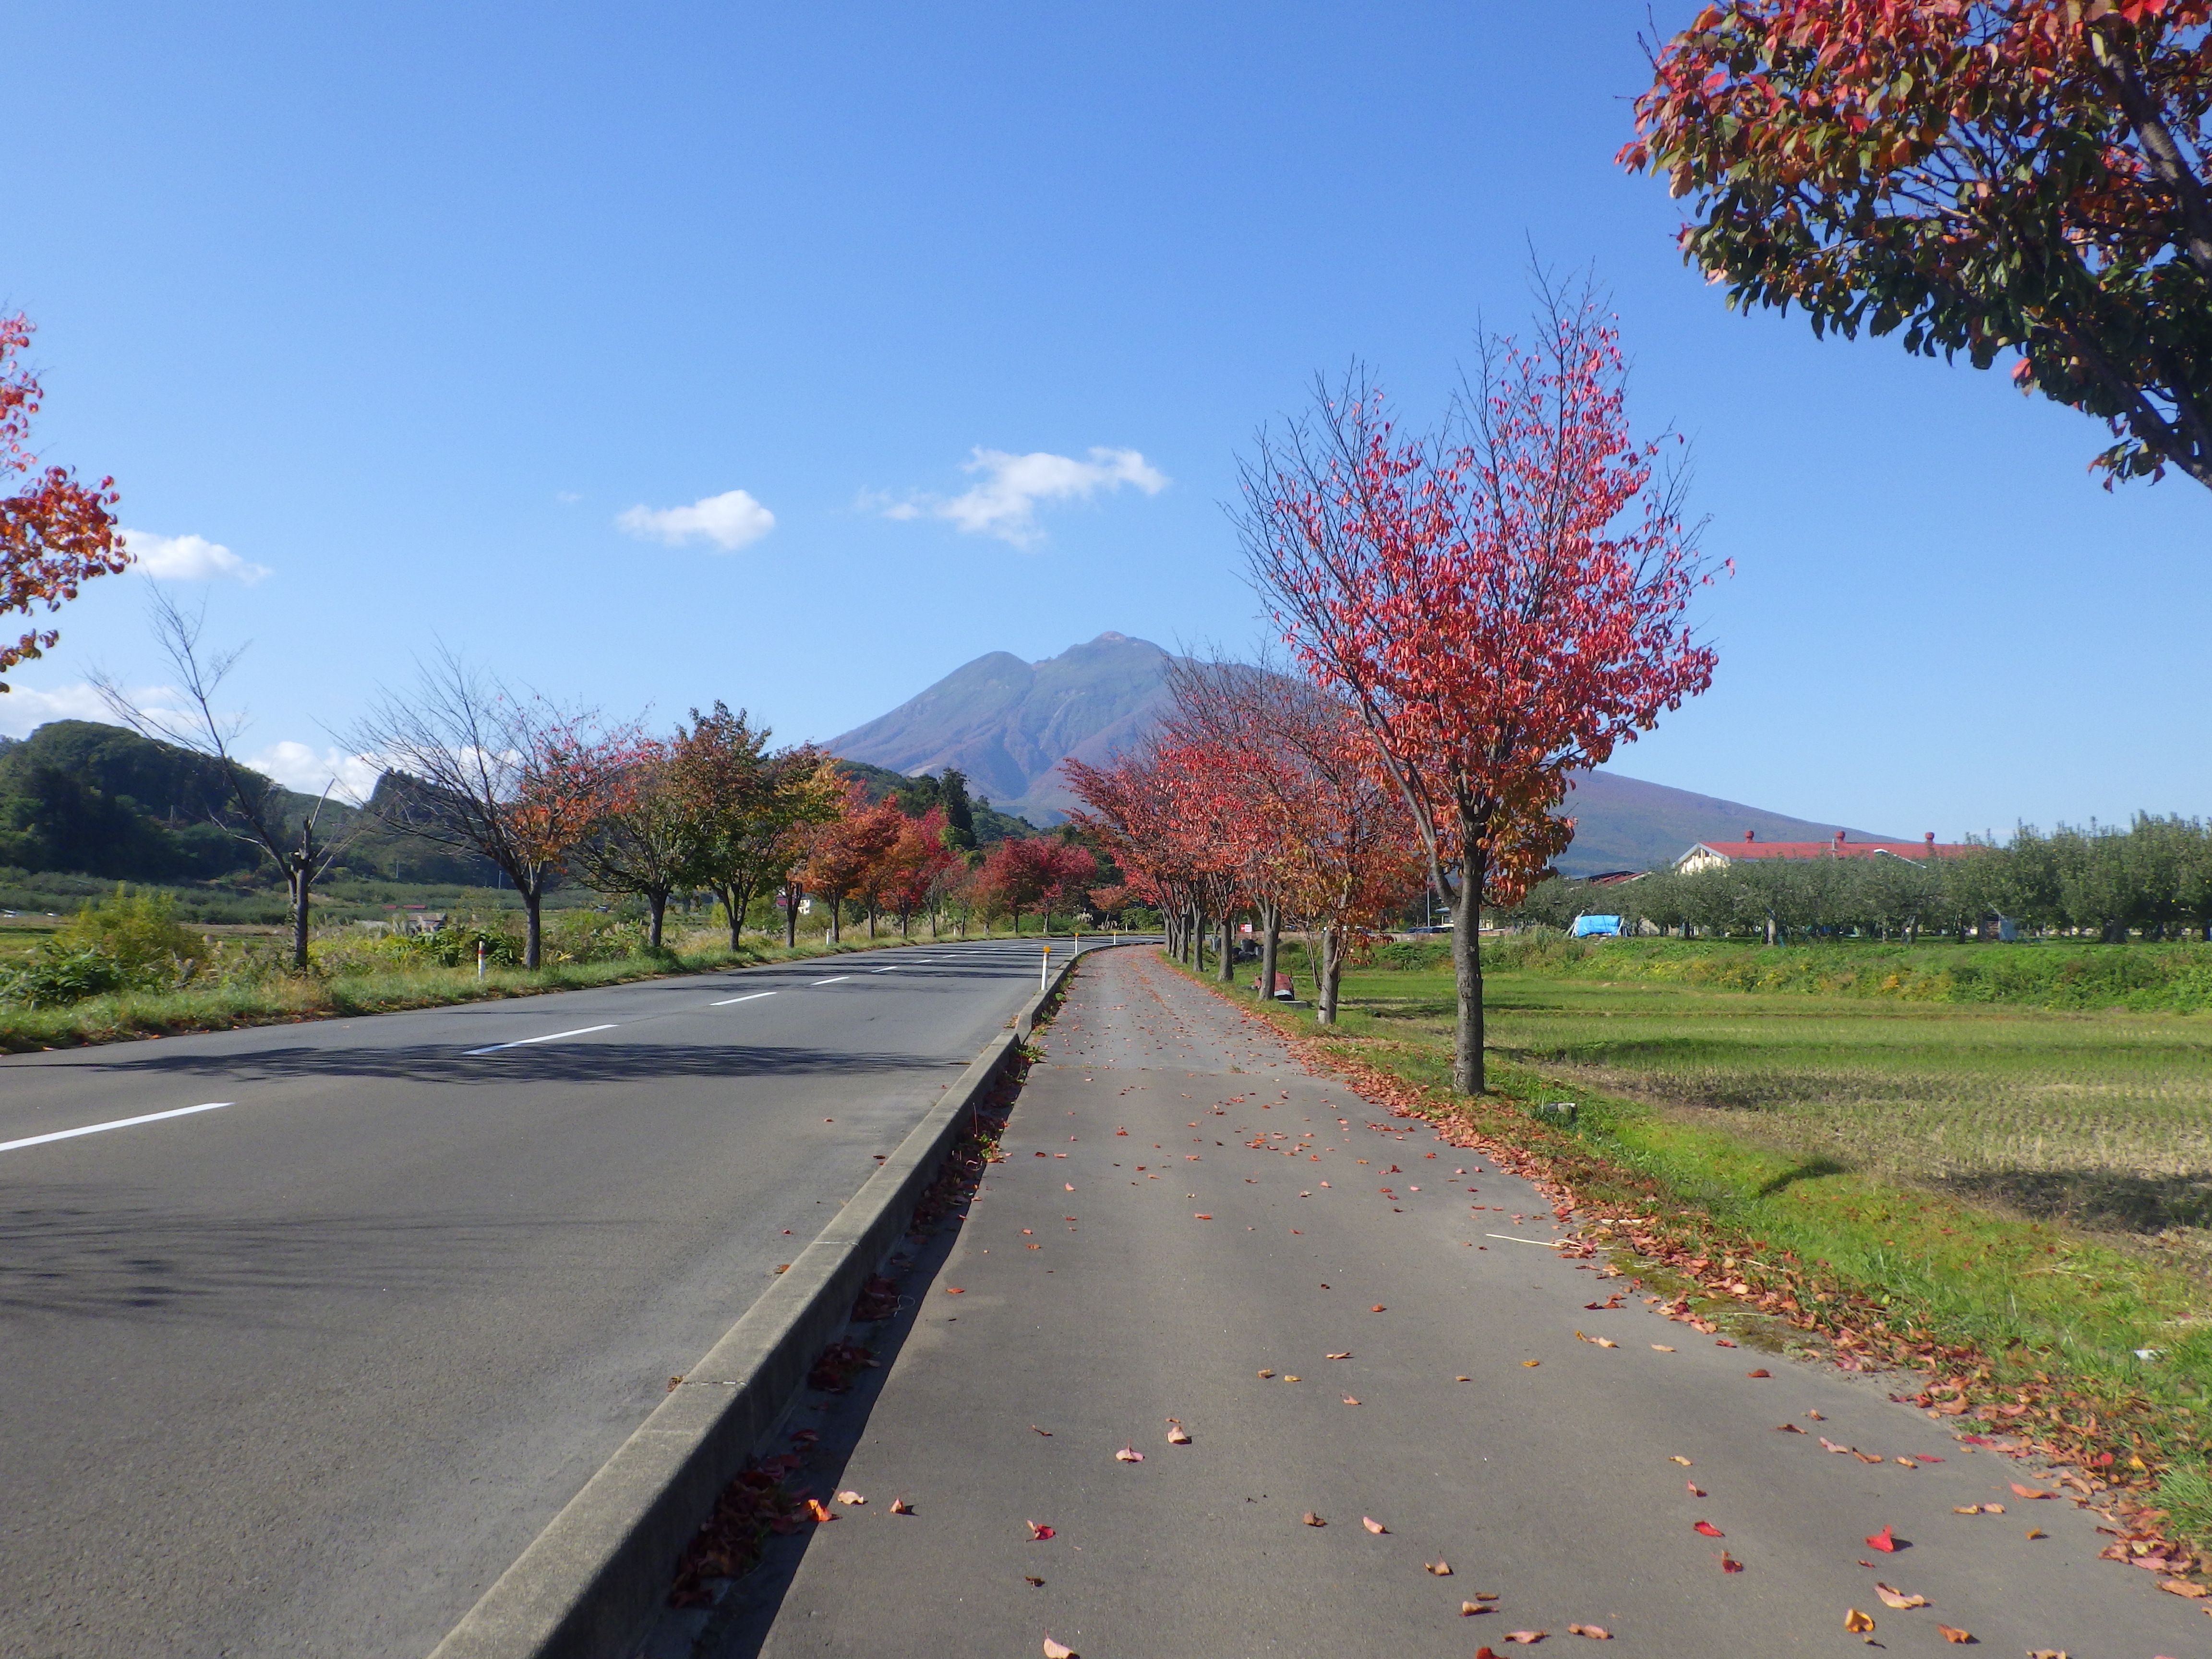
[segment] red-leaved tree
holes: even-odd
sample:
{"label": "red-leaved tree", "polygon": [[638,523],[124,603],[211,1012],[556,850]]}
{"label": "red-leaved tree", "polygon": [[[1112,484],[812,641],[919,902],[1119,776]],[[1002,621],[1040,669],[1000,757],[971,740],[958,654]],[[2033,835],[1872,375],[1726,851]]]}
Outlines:
{"label": "red-leaved tree", "polygon": [[1626,165],[1666,173],[1675,197],[1692,198],[1680,240],[1686,257],[1727,288],[1731,304],[1802,307],[1817,331],[1894,332],[1915,353],[1964,353],[1978,368],[2016,349],[2015,380],[2107,422],[2116,440],[2096,460],[2111,478],[2158,474],[2169,464],[2212,486],[2212,0],[1721,0],[1656,50],[1654,83],[1636,103],[1638,137],[1620,152]]}
{"label": "red-leaved tree", "polygon": [[1106,846],[1124,873],[1129,893],[1160,910],[1169,952],[1194,961],[1194,937],[1203,920],[1198,910],[1196,870],[1190,862],[1188,843],[1176,834],[1177,803],[1152,744],[1117,757],[1102,768],[1072,758],[1060,762],[1060,771],[1085,807],[1070,814],[1071,820]]}
{"label": "red-leaved tree", "polygon": [[[905,818],[890,799],[870,805],[857,779],[849,781],[842,812],[817,829],[809,840],[803,878],[806,887],[826,899],[830,907],[830,939],[841,941],[843,904],[852,896],[865,890],[879,863],[896,843]],[[872,933],[873,911],[869,917]]]}
{"label": "red-leaved tree", "polygon": [[566,859],[642,782],[641,737],[632,725],[606,730],[590,715],[562,709],[539,696],[517,695],[444,649],[422,670],[412,695],[386,691],[348,739],[354,751],[376,756],[397,779],[398,787],[379,792],[380,811],[392,827],[438,844],[481,854],[512,882],[526,908],[525,966],[535,969],[542,962],[542,902],[547,885]]}
{"label": "red-leaved tree", "polygon": [[963,862],[958,854],[945,843],[946,814],[942,805],[933,806],[919,817],[903,817],[897,836],[878,863],[872,882],[879,902],[898,919],[902,936],[909,936],[913,917],[942,894],[944,879],[951,870]]}
{"label": "red-leaved tree", "polygon": [[[0,616],[53,611],[76,596],[82,583],[100,574],[119,573],[131,562],[110,510],[119,498],[109,477],[91,486],[79,482],[70,469],[50,465],[40,470],[29,445],[31,418],[40,409],[40,382],[20,360],[33,330],[27,317],[18,313],[0,317],[0,492],[22,479],[24,487],[0,496]],[[59,640],[58,629],[33,628],[12,642],[0,642],[0,677],[20,662],[38,658]],[[9,689],[0,678],[0,693]]]}
{"label": "red-leaved tree", "polygon": [[1589,294],[1571,297],[1547,285],[1534,344],[1486,335],[1477,373],[1438,431],[1409,437],[1396,430],[1380,392],[1358,376],[1283,430],[1267,433],[1242,472],[1242,531],[1251,573],[1304,666],[1356,708],[1419,835],[1432,878],[1451,900],[1458,1017],[1454,1085],[1470,1094],[1484,1088],[1480,923],[1483,904],[1512,899],[1571,838],[1571,823],[1551,816],[1571,778],[1710,684],[1716,654],[1692,637],[1685,613],[1701,575],[1674,477],[1660,471],[1658,445],[1630,435],[1618,333]]}

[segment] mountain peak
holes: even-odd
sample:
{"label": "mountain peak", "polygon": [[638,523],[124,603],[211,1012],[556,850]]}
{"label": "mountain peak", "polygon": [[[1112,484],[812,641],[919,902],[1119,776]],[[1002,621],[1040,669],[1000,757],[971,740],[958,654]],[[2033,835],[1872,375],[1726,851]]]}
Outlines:
{"label": "mountain peak", "polygon": [[889,714],[831,740],[829,748],[842,757],[914,775],[956,765],[969,777],[971,790],[1001,808],[1038,822],[1062,816],[1073,799],[1054,774],[1060,760],[1072,757],[1097,763],[1110,758],[1149,730],[1166,697],[1164,672],[1169,653],[1152,642],[1109,630],[1032,665],[1005,652],[993,652],[963,665]]}

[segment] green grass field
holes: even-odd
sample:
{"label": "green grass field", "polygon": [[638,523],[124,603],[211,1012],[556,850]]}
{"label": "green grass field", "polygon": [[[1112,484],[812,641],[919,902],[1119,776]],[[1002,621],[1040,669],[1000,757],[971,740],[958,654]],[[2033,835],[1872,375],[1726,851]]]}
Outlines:
{"label": "green grass field", "polygon": [[[2038,1388],[2071,1423],[2097,1422],[2119,1465],[2137,1455],[2159,1474],[2157,1499],[2188,1537],[2212,1539],[2212,1017],[1924,1000],[1811,984],[1812,976],[1767,951],[1762,973],[1784,972],[1791,991],[1731,991],[1684,964],[1714,953],[1691,945],[1671,965],[1656,940],[1616,957],[1506,950],[1486,983],[1492,1095],[1466,1106],[1479,1128],[1541,1149],[1587,1198],[1649,1205],[1647,1182],[1705,1243],[1764,1261],[1798,1261],[1844,1295],[1939,1343],[1967,1345],[1988,1360],[1991,1389]],[[1452,981],[1436,946],[1346,972],[1344,1018],[1334,1032],[1315,1029],[1309,1012],[1273,1016],[1344,1055],[1437,1090],[1449,1090]],[[1534,1105],[1565,1099],[1579,1107],[1571,1130],[1531,1121]]]}
{"label": "green grass field", "polygon": [[[2121,1012],[2084,1014],[1979,1004],[1964,1006],[1857,996],[1715,990],[1693,981],[1505,970],[1486,975],[1488,1041],[1498,1054],[1561,1078],[1674,1108],[1759,1146],[1999,1202],[2021,1211],[2183,1247],[2212,1246],[2212,1018]],[[1348,974],[1346,991],[1368,1026],[1442,1042],[1449,1033],[1449,971],[1367,970]]]}

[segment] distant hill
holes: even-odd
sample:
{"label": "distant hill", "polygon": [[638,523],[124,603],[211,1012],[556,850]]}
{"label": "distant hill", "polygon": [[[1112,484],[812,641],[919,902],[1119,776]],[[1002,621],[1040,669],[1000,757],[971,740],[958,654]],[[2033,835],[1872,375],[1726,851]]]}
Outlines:
{"label": "distant hill", "polygon": [[[846,775],[860,781],[871,804],[896,794],[902,796],[901,809],[917,817],[933,804],[926,798],[917,802],[906,798],[912,793],[913,779],[909,775],[860,762],[840,758],[839,764]],[[1006,837],[1024,838],[1037,834],[1040,826],[989,805],[971,802],[970,808],[975,846],[987,847]]]}
{"label": "distant hill", "polygon": [[1003,651],[987,654],[956,670],[890,713],[830,741],[828,750],[843,758],[911,775],[955,765],[969,777],[971,793],[1004,811],[1040,823],[1057,822],[1075,801],[1054,772],[1064,757],[1102,763],[1148,730],[1166,698],[1163,673],[1169,654],[1156,644],[1110,631],[1034,665]]}
{"label": "distant hill", "polygon": [[[1163,675],[1170,653],[1149,641],[1109,632],[1034,665],[1006,653],[993,653],[966,664],[890,713],[830,741],[829,750],[848,761],[910,776],[955,765],[969,776],[971,793],[1006,811],[1045,825],[1060,821],[1076,802],[1055,772],[1065,757],[1100,764],[1146,734],[1168,700]],[[1586,775],[1561,809],[1577,817],[1577,839],[1558,864],[1569,875],[1648,867],[1673,860],[1695,841],[1738,840],[1747,829],[1769,840],[1824,840],[1838,827],[1601,771]],[[1850,828],[1853,838],[1893,839]]]}
{"label": "distant hill", "polygon": [[[1748,829],[1767,841],[1826,840],[1842,826],[1804,820],[1759,808],[1598,770],[1583,776],[1560,810],[1577,819],[1575,841],[1557,864],[1564,874],[1583,876],[1618,870],[1644,869],[1673,860],[1695,842],[1739,841]],[[1897,838],[1852,828],[1846,831],[1855,840],[1883,840]]]}

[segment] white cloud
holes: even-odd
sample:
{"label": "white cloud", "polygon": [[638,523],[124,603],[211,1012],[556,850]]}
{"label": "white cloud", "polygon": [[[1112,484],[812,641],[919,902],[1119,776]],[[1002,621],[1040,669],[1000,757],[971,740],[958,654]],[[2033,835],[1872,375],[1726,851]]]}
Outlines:
{"label": "white cloud", "polygon": [[[19,738],[27,737],[37,726],[55,720],[83,720],[113,725],[114,718],[93,685],[81,683],[49,692],[28,689],[18,684],[0,696],[0,735]],[[158,687],[147,695],[161,695]]]}
{"label": "white cloud", "polygon": [[202,580],[228,576],[252,585],[271,573],[268,568],[243,560],[227,547],[193,534],[177,537],[125,529],[121,533],[125,547],[135,556],[137,569],[155,579],[175,580]]}
{"label": "white cloud", "polygon": [[345,753],[332,746],[319,750],[296,740],[282,740],[247,759],[246,763],[290,789],[318,796],[336,780],[333,797],[356,805],[367,801],[384,769],[373,757]]}
{"label": "white cloud", "polygon": [[656,509],[636,505],[618,515],[615,522],[626,534],[677,546],[696,540],[708,541],[725,551],[733,551],[766,535],[775,526],[775,515],[743,489],[702,499],[690,506]]}
{"label": "white cloud", "polygon": [[977,447],[963,470],[982,475],[982,483],[951,498],[918,497],[885,508],[885,516],[905,521],[927,517],[947,520],[966,533],[990,535],[1022,549],[1034,546],[1044,538],[1036,509],[1042,503],[1086,500],[1098,493],[1133,485],[1149,495],[1163,490],[1170,481],[1134,450],[1093,447],[1086,460],[1042,452],[1021,455]]}

